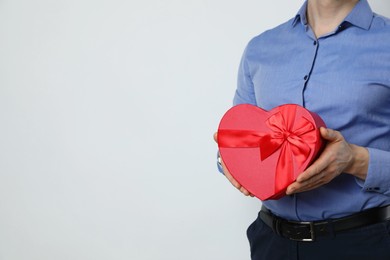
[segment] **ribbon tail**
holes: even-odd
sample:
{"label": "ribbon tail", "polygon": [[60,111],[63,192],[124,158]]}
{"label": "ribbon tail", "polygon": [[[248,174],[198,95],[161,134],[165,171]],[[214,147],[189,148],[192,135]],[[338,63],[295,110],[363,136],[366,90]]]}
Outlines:
{"label": "ribbon tail", "polygon": [[292,154],[290,148],[290,144],[287,142],[285,142],[282,147],[281,150],[276,168],[275,181],[275,190],[277,193],[285,189],[288,185],[294,181],[294,164]]}
{"label": "ribbon tail", "polygon": [[261,139],[264,134],[260,133],[256,131],[246,130],[236,130],[224,129],[220,129],[218,132],[218,143],[220,147],[231,148],[252,148],[259,147],[259,139]]}

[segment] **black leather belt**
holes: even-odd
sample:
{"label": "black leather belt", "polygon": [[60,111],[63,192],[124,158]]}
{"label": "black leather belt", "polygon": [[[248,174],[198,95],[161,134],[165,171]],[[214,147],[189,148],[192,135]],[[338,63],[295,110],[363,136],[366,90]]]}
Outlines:
{"label": "black leather belt", "polygon": [[389,206],[374,208],[367,210],[348,216],[342,218],[326,220],[327,221],[303,222],[289,221],[278,217],[271,213],[268,209],[263,206],[259,214],[260,218],[277,234],[288,239],[299,241],[314,241],[316,237],[329,235],[348,230],[386,221],[390,219],[390,204]]}

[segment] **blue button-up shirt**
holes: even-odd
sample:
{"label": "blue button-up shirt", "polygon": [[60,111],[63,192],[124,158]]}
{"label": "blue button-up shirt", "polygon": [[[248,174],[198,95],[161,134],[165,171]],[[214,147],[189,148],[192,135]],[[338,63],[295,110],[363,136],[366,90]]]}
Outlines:
{"label": "blue button-up shirt", "polygon": [[254,104],[264,109],[269,110],[279,105],[289,103],[299,104],[320,115],[328,127],[340,131],[348,142],[368,148],[370,159],[367,180],[360,180],[348,174],[342,174],[327,184],[314,190],[263,202],[275,214],[287,219],[294,220],[309,221],[340,217],[373,207],[382,206],[390,204],[390,20],[372,12],[366,0],[360,0],[340,25],[332,32],[317,39],[307,22],[305,1],[295,18],[252,39],[248,44],[243,55],[239,70],[238,85],[234,99],[234,105],[245,103]]}

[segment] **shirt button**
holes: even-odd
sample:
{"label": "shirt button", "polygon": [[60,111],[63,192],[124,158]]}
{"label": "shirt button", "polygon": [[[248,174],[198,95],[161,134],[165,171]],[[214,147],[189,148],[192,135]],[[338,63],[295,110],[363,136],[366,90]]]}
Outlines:
{"label": "shirt button", "polygon": [[317,45],[317,41],[315,41],[314,40],[313,45]]}
{"label": "shirt button", "polygon": [[307,80],[308,79],[308,75],[305,75],[304,78],[304,80]]}

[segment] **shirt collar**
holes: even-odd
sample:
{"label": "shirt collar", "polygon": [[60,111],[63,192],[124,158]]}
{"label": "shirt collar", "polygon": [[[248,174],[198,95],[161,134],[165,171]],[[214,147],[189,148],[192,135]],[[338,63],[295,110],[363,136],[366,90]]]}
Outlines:
{"label": "shirt collar", "polygon": [[295,27],[295,26],[298,22],[302,22],[300,23],[305,26],[308,22],[307,21],[306,13],[307,5],[307,0],[306,0],[299,10],[294,19],[293,18],[292,26]]}
{"label": "shirt collar", "polygon": [[[355,6],[352,11],[348,14],[344,21],[361,28],[368,30],[371,24],[373,17],[373,13],[367,1],[368,0],[360,0]],[[293,20],[292,25],[294,28],[299,21],[302,25],[306,26],[308,22],[307,21],[306,13],[307,5],[307,0],[306,0],[302,6]]]}
{"label": "shirt collar", "polygon": [[368,0],[360,0],[355,6],[345,19],[344,21],[348,22],[351,24],[364,29],[367,30],[369,29],[373,18],[373,13],[367,1]]}

